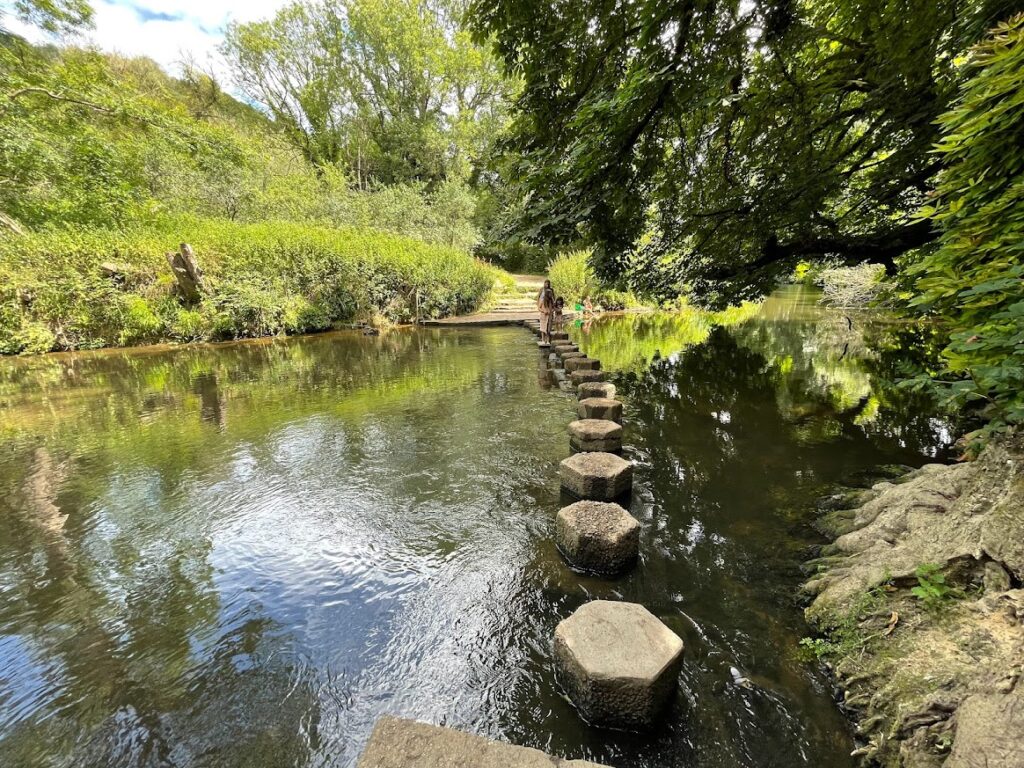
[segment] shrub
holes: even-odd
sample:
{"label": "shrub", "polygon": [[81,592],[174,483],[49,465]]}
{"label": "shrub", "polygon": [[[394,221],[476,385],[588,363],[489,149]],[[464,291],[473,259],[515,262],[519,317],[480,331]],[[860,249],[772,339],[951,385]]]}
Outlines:
{"label": "shrub", "polygon": [[931,380],[953,403],[984,402],[993,427],[1024,422],[1024,14],[997,27],[989,37],[974,48],[968,66],[974,68],[953,108],[940,119],[943,137],[935,150],[944,162],[933,204],[923,208],[920,215],[931,218],[942,229],[938,246],[909,268],[916,281],[916,295],[910,303],[924,312],[938,316],[949,331],[949,342],[943,353],[945,367]]}
{"label": "shrub", "polygon": [[[205,219],[170,219],[153,226],[122,231],[105,229],[59,230],[0,240],[0,351],[7,353],[83,348],[169,339],[231,338],[321,330],[361,314],[382,315],[392,321],[408,321],[419,317],[435,317],[471,311],[482,303],[494,286],[498,271],[459,250],[367,229],[340,229],[285,222],[245,224]],[[172,279],[163,254],[183,240],[190,242],[207,277],[207,294],[196,307],[184,307],[171,297]],[[115,262],[132,275],[132,280],[120,283],[99,271],[103,262]]]}
{"label": "shrub", "polygon": [[560,254],[553,259],[548,266],[548,274],[556,295],[563,297],[568,304],[572,304],[594,294],[599,286],[596,275],[590,263],[590,252],[585,250],[577,250]]}

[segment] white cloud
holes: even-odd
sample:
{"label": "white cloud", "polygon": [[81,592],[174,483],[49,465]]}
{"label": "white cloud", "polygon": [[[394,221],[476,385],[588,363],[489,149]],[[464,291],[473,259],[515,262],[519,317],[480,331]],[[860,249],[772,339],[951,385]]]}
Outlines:
{"label": "white cloud", "polygon": [[[190,53],[198,63],[209,65],[224,83],[229,83],[226,67],[217,50],[228,21],[246,22],[272,16],[287,0],[163,0],[92,0],[95,13],[95,28],[87,33],[84,40],[105,51],[116,52],[129,56],[149,56],[171,74],[177,74],[184,53]],[[22,24],[15,19],[8,17],[3,20],[6,27],[37,43],[46,38],[43,33]]]}

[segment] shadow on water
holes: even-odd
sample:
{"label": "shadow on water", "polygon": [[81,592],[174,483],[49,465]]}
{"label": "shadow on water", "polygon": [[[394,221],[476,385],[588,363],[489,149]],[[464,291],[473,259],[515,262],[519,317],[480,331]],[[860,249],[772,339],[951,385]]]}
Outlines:
{"label": "shadow on water", "polygon": [[[797,659],[797,642],[806,631],[794,596],[800,559],[818,539],[810,527],[812,500],[828,486],[889,462],[916,465],[942,454],[951,434],[926,405],[881,385],[888,362],[872,323],[818,310],[804,293],[712,317],[695,313],[600,319],[572,331],[589,354],[603,359],[626,401],[627,452],[638,464],[632,512],[644,523],[641,566],[619,581],[574,576],[562,563],[549,536],[559,497],[556,478],[575,401],[551,387],[541,359],[521,329],[403,330],[372,339],[346,333],[232,345],[82,354],[0,361],[0,764],[16,766],[352,766],[377,716],[391,712],[616,766],[851,766],[852,736],[820,674]],[[641,601],[685,638],[686,661],[677,698],[663,728],[644,737],[592,729],[578,719],[551,674],[553,627],[583,602],[596,597]],[[735,683],[731,666],[752,682]]]}

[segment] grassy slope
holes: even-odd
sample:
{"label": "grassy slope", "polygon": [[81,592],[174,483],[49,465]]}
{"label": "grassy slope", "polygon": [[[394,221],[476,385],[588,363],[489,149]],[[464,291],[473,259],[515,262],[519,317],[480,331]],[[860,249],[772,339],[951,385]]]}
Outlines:
{"label": "grassy slope", "polygon": [[[289,222],[242,224],[210,219],[175,219],[153,227],[122,231],[102,229],[52,232],[0,239],[0,354],[12,354],[136,344],[164,340],[223,339],[322,330],[337,322],[381,316],[392,321],[414,320],[418,298],[420,317],[435,317],[471,311],[480,305],[494,286],[498,271],[461,251],[371,230],[336,229]],[[207,277],[208,293],[198,305],[186,307],[174,295],[172,277],[164,255],[181,241],[190,242]],[[107,263],[116,265],[124,279],[112,279],[99,268]]]}

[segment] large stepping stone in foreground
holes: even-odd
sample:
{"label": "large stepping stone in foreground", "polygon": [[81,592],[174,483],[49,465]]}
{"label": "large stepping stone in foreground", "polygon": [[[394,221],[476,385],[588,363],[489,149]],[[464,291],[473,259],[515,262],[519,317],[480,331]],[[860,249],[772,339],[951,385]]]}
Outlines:
{"label": "large stepping stone in foreground", "polygon": [[377,722],[370,739],[357,764],[358,768],[608,768],[598,764],[581,760],[565,760],[553,757],[537,750],[508,744],[454,730],[384,715]]}
{"label": "large stepping stone in foreground", "polygon": [[576,370],[571,373],[571,379],[574,384],[578,386],[581,384],[589,382],[604,382],[607,376],[606,372],[599,370]]}
{"label": "large stepping stone in foreground", "polygon": [[616,388],[614,384],[607,382],[586,382],[579,385],[577,389],[577,395],[580,400],[596,397],[614,399],[616,395]]}
{"label": "large stepping stone in foreground", "polygon": [[562,488],[578,498],[582,499],[602,501],[612,501],[622,496],[632,489],[633,467],[632,463],[614,454],[606,452],[587,452],[575,454],[563,460],[560,465],[560,475]]}
{"label": "large stepping stone in foreground", "polygon": [[633,566],[638,558],[640,523],[619,504],[591,501],[580,501],[561,509],[556,518],[556,544],[570,564],[576,569],[606,575],[614,575],[624,572]]}
{"label": "large stepping stone in foreground", "polygon": [[683,641],[643,606],[631,603],[598,600],[585,604],[570,617],[559,624],[555,633],[555,655],[560,677],[571,699],[583,717],[592,724],[616,728],[641,729],[652,726],[671,696],[677,681],[682,659]]}
{"label": "large stepping stone in foreground", "polygon": [[618,453],[622,447],[622,438],[623,430],[620,424],[610,420],[585,418],[570,423],[568,429],[570,436],[570,445],[575,451],[584,452],[605,452]]}
{"label": "large stepping stone in foreground", "polygon": [[577,411],[580,419],[602,419],[621,422],[622,418],[622,402],[613,399],[601,397],[592,397],[579,400]]}
{"label": "large stepping stone in foreground", "polygon": [[578,370],[599,370],[601,366],[599,360],[585,357],[581,357],[563,361],[567,371],[572,372]]}

